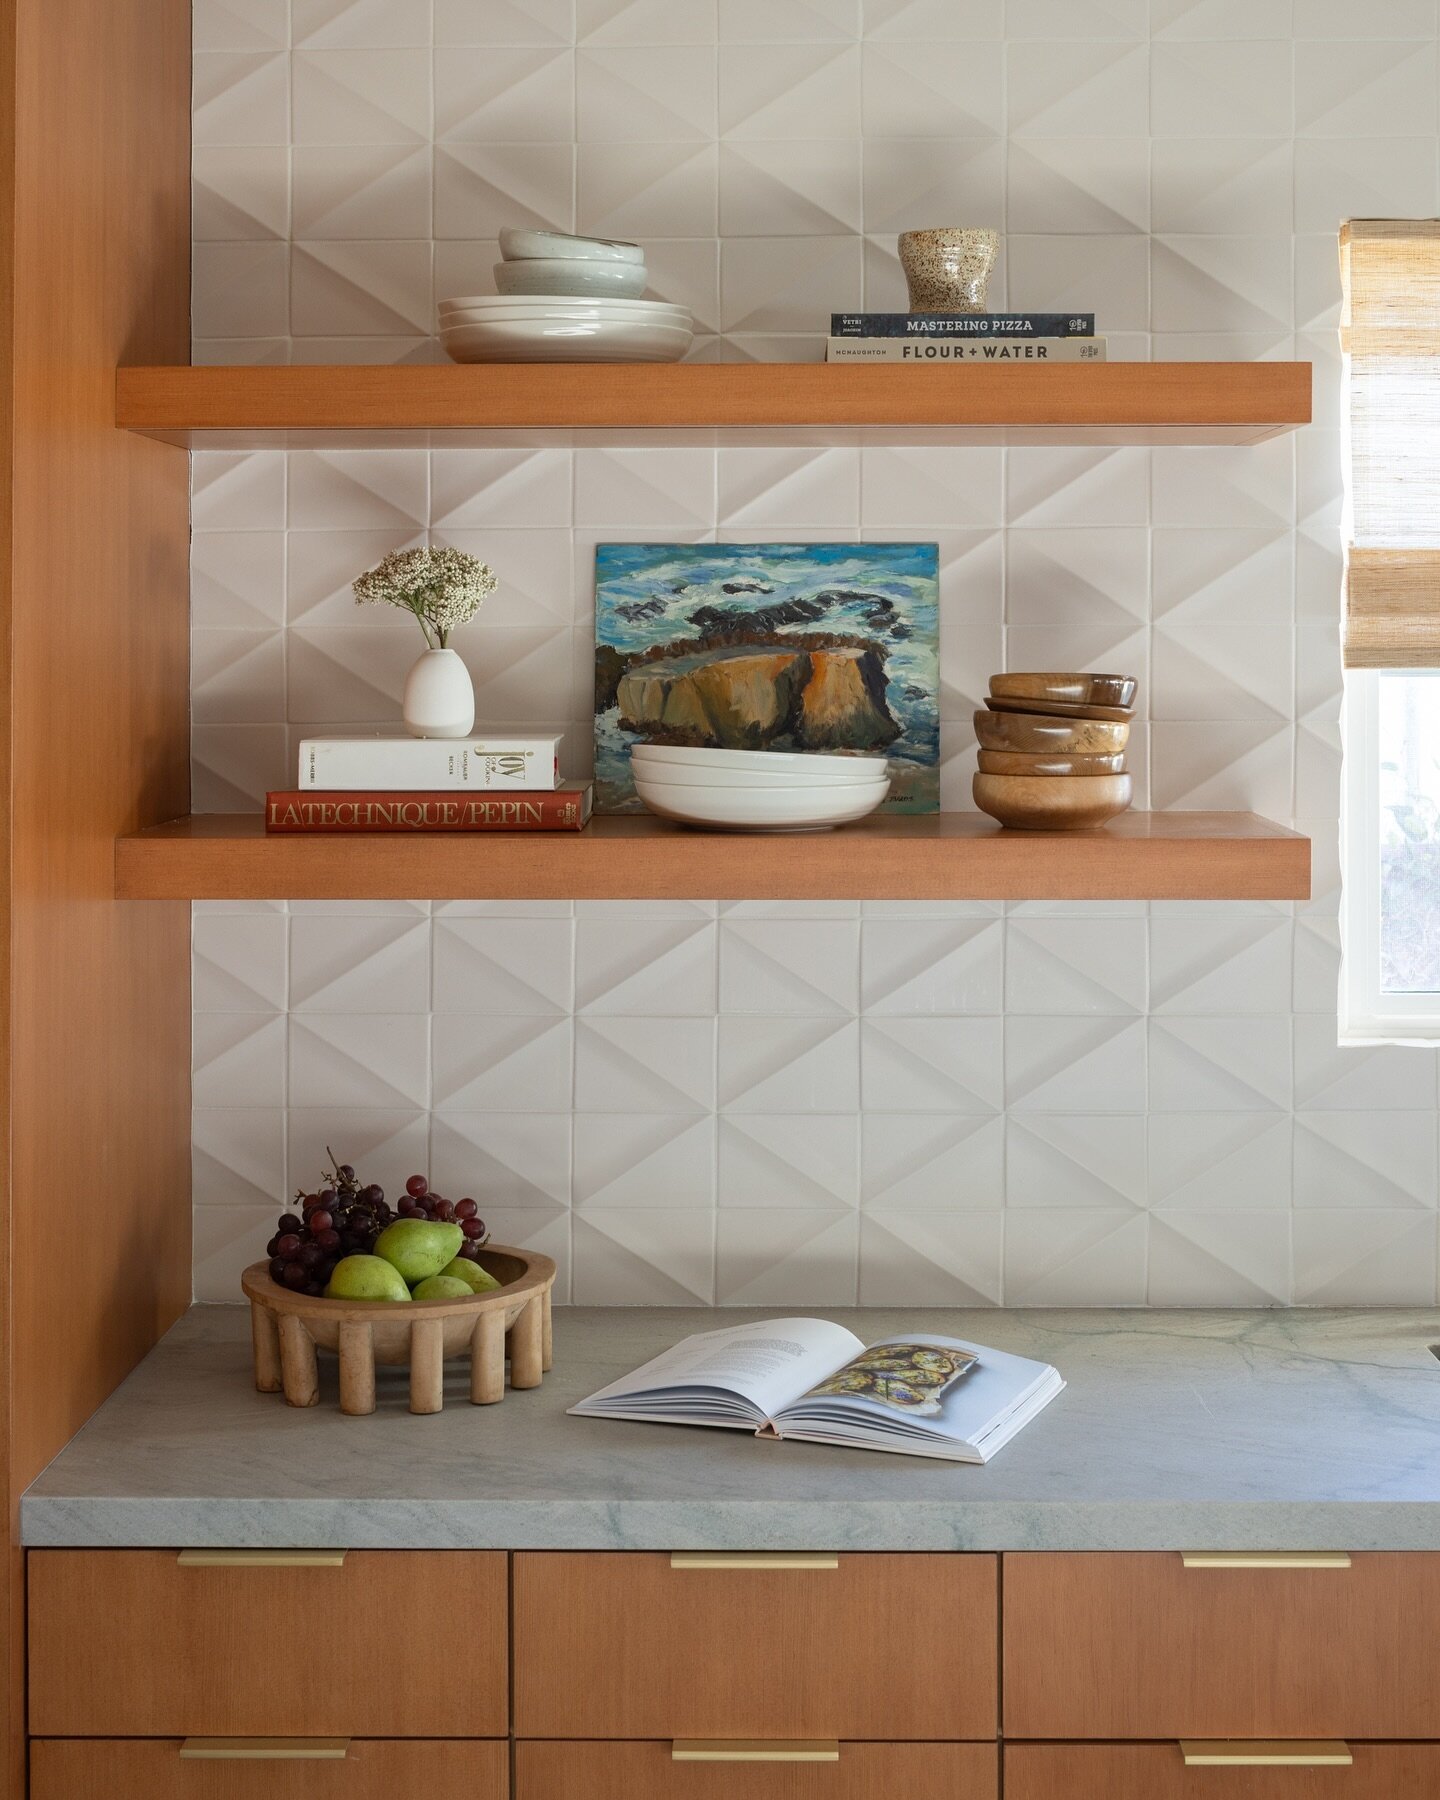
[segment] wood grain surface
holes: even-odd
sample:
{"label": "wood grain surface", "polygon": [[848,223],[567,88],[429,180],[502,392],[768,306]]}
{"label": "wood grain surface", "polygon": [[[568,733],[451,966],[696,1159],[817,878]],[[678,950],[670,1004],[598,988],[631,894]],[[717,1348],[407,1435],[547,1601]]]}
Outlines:
{"label": "wood grain surface", "polygon": [[580,833],[266,836],[259,815],[199,815],[159,825],[116,845],[116,891],[125,898],[430,898],[977,899],[1296,899],[1310,892],[1310,840],[1248,813],[1131,811],[1092,832],[1006,831],[980,814],[956,813],[925,818],[877,817],[829,833],[747,834],[686,829],[649,817],[599,818]]}
{"label": "wood grain surface", "polygon": [[[14,1537],[19,1495],[189,1302],[189,910],[182,904],[137,909],[114,901],[112,840],[188,805],[188,474],[183,458],[113,428],[113,367],[123,361],[189,361],[191,10],[188,0],[5,0],[0,6],[0,364],[1,666],[7,729],[0,736],[1,882],[7,956],[0,979],[7,1051],[4,1165],[9,1181],[3,1334],[7,1488],[5,1785],[13,1797],[24,1792],[23,1564]],[[61,1229],[60,1209],[81,1197],[104,1213],[103,1229]]]}
{"label": "wood grain surface", "polygon": [[516,1800],[994,1800],[997,1793],[997,1753],[994,1745],[958,1743],[842,1743],[838,1764],[678,1763],[671,1760],[671,1742],[523,1741],[516,1744]]}
{"label": "wood grain surface", "polygon": [[253,1567],[179,1567],[173,1551],[35,1551],[29,1555],[30,1724],[34,1736],[253,1736],[497,1737],[508,1731],[506,1558],[499,1552],[351,1552],[339,1568]]}
{"label": "wood grain surface", "polygon": [[1007,1745],[1004,1756],[1005,1800],[1433,1800],[1440,1791],[1440,1744],[1351,1744],[1353,1766],[1305,1769],[1292,1767],[1242,1768],[1186,1767],[1176,1744]]}
{"label": "wood grain surface", "polygon": [[1440,1738],[1440,1684],[1435,1671],[1435,1619],[1440,1616],[1440,1555],[1390,1552],[1355,1555],[1350,1569],[1185,1569],[1180,1554],[1028,1553],[1006,1556],[1004,1590],[1004,1729],[1007,1737],[1068,1739],[1293,1738],[1328,1739]]}
{"label": "wood grain surface", "polygon": [[181,1761],[179,1739],[124,1740],[111,1739],[38,1740],[33,1747],[31,1800],[509,1800],[509,1755],[507,1743],[479,1741],[352,1741],[344,1761]]}
{"label": "wood grain surface", "polygon": [[527,429],[874,429],[986,436],[1012,427],[1035,442],[1254,442],[1310,421],[1312,375],[1308,363],[1266,362],[1149,362],[966,369],[963,381],[917,379],[914,368],[786,363],[755,365],[413,365],[324,367],[126,367],[117,373],[116,418],[124,427],[178,442],[213,446],[219,434],[245,445],[288,439],[363,444],[419,432]]}
{"label": "wood grain surface", "polygon": [[841,1554],[837,1569],[672,1569],[668,1556],[643,1553],[519,1553],[514,1560],[514,1705],[517,1737],[993,1740],[996,1730],[996,1560],[983,1554]]}

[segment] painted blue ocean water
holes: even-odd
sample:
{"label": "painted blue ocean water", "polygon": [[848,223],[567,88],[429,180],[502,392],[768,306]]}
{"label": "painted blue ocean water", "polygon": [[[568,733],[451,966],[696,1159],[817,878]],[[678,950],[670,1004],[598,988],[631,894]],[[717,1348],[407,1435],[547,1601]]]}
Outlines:
{"label": "painted blue ocean water", "polygon": [[[828,645],[862,647],[867,669],[878,669],[875,717],[884,721],[879,740],[852,747],[886,752],[892,767],[892,793],[884,810],[911,814],[938,811],[938,549],[934,543],[849,543],[821,544],[600,544],[596,554],[596,807],[605,812],[640,811],[630,775],[630,747],[654,732],[623,726],[617,686],[625,671],[642,662],[651,670],[789,645],[811,651]],[[813,746],[771,724],[752,747],[799,750]],[[679,741],[721,741],[701,733]]]}

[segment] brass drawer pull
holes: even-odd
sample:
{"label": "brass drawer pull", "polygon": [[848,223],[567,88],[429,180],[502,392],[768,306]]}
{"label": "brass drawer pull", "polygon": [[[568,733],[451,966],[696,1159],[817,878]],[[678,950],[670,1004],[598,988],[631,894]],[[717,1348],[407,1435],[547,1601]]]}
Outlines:
{"label": "brass drawer pull", "polygon": [[676,1740],[672,1742],[671,1753],[673,1762],[755,1762],[800,1763],[838,1762],[840,1758],[839,1742],[810,1741]]}
{"label": "brass drawer pull", "polygon": [[1203,1741],[1181,1740],[1180,1747],[1185,1765],[1191,1767],[1347,1767],[1353,1765],[1353,1756],[1344,1741]]}
{"label": "brass drawer pull", "polygon": [[777,1570],[833,1570],[839,1567],[839,1555],[781,1552],[772,1553],[722,1552],[672,1552],[670,1558],[671,1570],[722,1570],[726,1569]]}
{"label": "brass drawer pull", "polygon": [[1219,1552],[1182,1552],[1182,1565],[1188,1569],[1263,1569],[1273,1570],[1302,1569],[1319,1570],[1323,1569],[1344,1570],[1352,1567],[1350,1554],[1342,1552]]}
{"label": "brass drawer pull", "polygon": [[246,1760],[341,1760],[347,1757],[350,1742],[348,1738],[194,1738],[183,1740],[179,1752],[180,1758],[190,1760],[236,1761]]}
{"label": "brass drawer pull", "polygon": [[341,1568],[348,1552],[341,1550],[299,1550],[191,1549],[178,1552],[177,1563],[181,1568],[310,1567]]}

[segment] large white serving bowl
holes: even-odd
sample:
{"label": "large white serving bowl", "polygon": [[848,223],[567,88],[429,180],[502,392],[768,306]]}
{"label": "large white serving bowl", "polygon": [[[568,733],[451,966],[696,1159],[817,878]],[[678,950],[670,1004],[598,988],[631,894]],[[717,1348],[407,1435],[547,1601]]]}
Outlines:
{"label": "large white serving bowl", "polygon": [[509,227],[499,231],[499,248],[506,261],[559,258],[625,263],[644,263],[645,250],[637,243],[581,236],[547,230]]}
{"label": "large white serving bowl", "polygon": [[636,774],[636,792],[649,811],[674,822],[717,828],[758,831],[792,831],[825,829],[864,818],[880,807],[888,791],[888,783],[824,784],[806,789],[709,788],[658,782]]}
{"label": "large white serving bowl", "polygon": [[538,320],[534,321],[498,321],[482,326],[442,329],[441,340],[448,355],[458,363],[519,362],[679,362],[691,345],[693,334],[688,328],[642,323]]}
{"label": "large white serving bowl", "polygon": [[496,318],[533,317],[580,317],[597,320],[638,320],[689,325],[693,318],[688,308],[668,302],[640,299],[621,299],[598,296],[560,296],[500,294],[440,303],[437,312],[441,326],[484,322]]}
{"label": "large white serving bowl", "polygon": [[496,288],[501,295],[544,295],[637,298],[644,293],[648,278],[646,264],[560,258],[495,263],[493,272]]}
{"label": "large white serving bowl", "polygon": [[733,791],[784,791],[811,790],[822,787],[876,786],[888,788],[889,776],[885,769],[850,782],[840,782],[827,778],[817,780],[799,773],[756,771],[739,774],[734,771],[655,763],[636,763],[633,767],[635,777],[680,786],[725,789]]}
{"label": "large white serving bowl", "polygon": [[760,774],[796,776],[808,783],[831,781],[845,783],[888,776],[888,760],[882,756],[852,756],[832,754],[767,751],[747,751],[702,747],[638,744],[631,749],[632,765],[659,771],[661,765],[669,765],[677,778],[682,770],[722,770],[739,783]]}

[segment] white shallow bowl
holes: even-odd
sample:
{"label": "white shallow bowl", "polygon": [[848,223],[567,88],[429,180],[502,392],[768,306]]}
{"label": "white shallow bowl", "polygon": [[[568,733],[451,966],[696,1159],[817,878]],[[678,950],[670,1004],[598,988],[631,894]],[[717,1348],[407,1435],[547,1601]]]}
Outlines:
{"label": "white shallow bowl", "polygon": [[680,768],[728,770],[738,781],[761,772],[798,775],[807,781],[829,781],[852,782],[888,774],[888,760],[882,756],[850,756],[834,754],[769,751],[746,751],[701,747],[637,744],[631,749],[632,763],[644,766],[667,764]]}
{"label": "white shallow bowl", "polygon": [[440,323],[477,322],[497,316],[519,315],[612,318],[642,318],[648,321],[691,323],[691,314],[688,308],[669,302],[590,295],[586,296],[496,294],[440,301],[437,310]]}
{"label": "white shallow bowl", "polygon": [[490,325],[441,330],[442,343],[449,357],[459,363],[512,362],[679,362],[691,345],[693,333],[687,328],[622,321],[612,322],[538,320],[534,321],[498,321]]}
{"label": "white shallow bowl", "polygon": [[648,278],[645,264],[549,258],[515,262],[498,262],[493,267],[495,284],[500,295],[544,295],[637,298],[643,294]]}
{"label": "white shallow bowl", "polygon": [[640,245],[626,241],[594,238],[538,229],[509,227],[499,231],[499,245],[502,257],[507,261],[554,258],[643,264],[646,254]]}
{"label": "white shallow bowl", "polygon": [[531,308],[518,303],[514,311],[472,315],[449,315],[439,320],[438,331],[440,335],[501,325],[527,325],[597,329],[615,325],[653,327],[685,331],[694,330],[688,314],[658,316],[646,314],[594,314],[585,310],[569,311],[561,304]]}
{"label": "white shallow bowl", "polygon": [[889,775],[885,768],[850,781],[838,781],[829,777],[818,778],[798,772],[724,770],[673,764],[635,762],[632,766],[634,779],[688,787],[703,787],[733,791],[812,791],[819,788],[873,786],[889,788]]}
{"label": "white shallow bowl", "polygon": [[657,782],[636,774],[636,792],[650,812],[679,823],[738,830],[765,831],[793,831],[826,829],[866,817],[881,805],[888,791],[888,783],[825,784],[805,789],[765,790],[752,788],[722,789]]}

